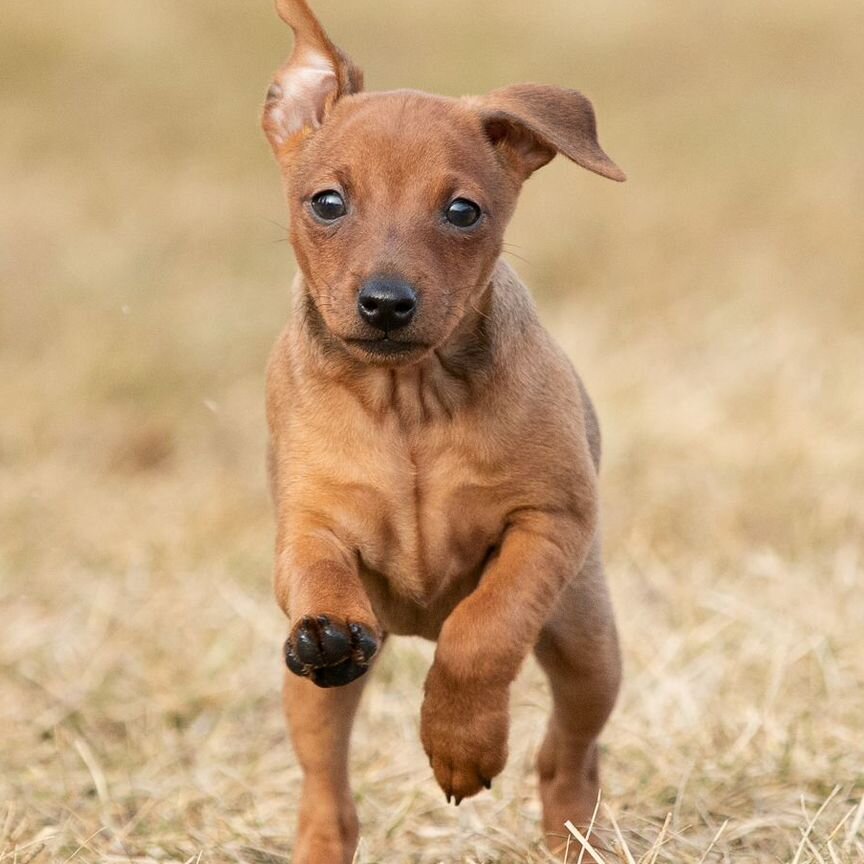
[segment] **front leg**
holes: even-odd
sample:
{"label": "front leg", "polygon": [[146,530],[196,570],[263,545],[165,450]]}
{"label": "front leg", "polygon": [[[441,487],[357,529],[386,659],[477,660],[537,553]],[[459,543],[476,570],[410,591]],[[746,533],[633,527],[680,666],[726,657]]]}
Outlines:
{"label": "front leg", "polygon": [[531,652],[562,588],[582,566],[596,529],[596,509],[592,495],[578,516],[521,511],[511,522],[496,558],[490,563],[477,589],[455,608],[441,630],[436,655],[425,684],[425,696],[421,716],[421,739],[437,779],[449,801],[451,794],[457,803],[489,786],[506,763],[509,720],[509,689],[525,657]]}
{"label": "front leg", "polygon": [[276,571],[276,598],[293,626],[284,648],[286,664],[295,675],[308,678],[320,687],[345,686],[365,673],[378,649],[382,636],[381,628],[374,614],[358,573],[356,562],[347,548],[332,531],[318,523],[293,524],[290,531],[280,532]]}

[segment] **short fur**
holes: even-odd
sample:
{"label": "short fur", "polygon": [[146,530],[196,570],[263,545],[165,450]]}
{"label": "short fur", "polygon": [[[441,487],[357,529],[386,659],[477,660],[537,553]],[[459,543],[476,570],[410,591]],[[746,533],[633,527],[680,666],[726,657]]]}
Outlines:
{"label": "short fur", "polygon": [[[619,687],[620,667],[615,628],[600,557],[597,486],[601,439],[592,405],[569,361],[540,324],[532,299],[511,269],[498,256],[522,181],[560,152],[587,169],[619,181],[625,177],[598,145],[591,103],[575,90],[522,84],[478,98],[450,99],[413,91],[362,94],[362,75],[330,41],[303,0],[278,0],[279,15],[295,29],[295,49],[268,92],[262,124],[281,167],[291,214],[291,237],[300,270],[294,286],[294,314],[272,353],[268,378],[271,481],[277,516],[276,595],[293,628],[286,644],[285,710],[304,778],[295,864],[350,864],[359,834],[347,771],[349,729],[370,664],[387,634],[416,634],[439,643],[426,681],[420,735],[439,785],[456,803],[488,787],[506,763],[509,688],[526,656],[533,651],[550,679],[554,707],[538,762],[546,837],[553,849],[561,846],[567,818],[583,826],[590,820],[598,792],[597,737],[611,710]],[[376,332],[357,313],[357,295],[364,282],[381,274],[398,277],[415,287],[420,308],[409,326],[375,345]],[[480,204],[484,217],[470,232],[455,229],[441,218],[447,203],[464,196]],[[343,193],[349,213],[334,224],[322,224],[310,211],[311,196],[332,188]]]}

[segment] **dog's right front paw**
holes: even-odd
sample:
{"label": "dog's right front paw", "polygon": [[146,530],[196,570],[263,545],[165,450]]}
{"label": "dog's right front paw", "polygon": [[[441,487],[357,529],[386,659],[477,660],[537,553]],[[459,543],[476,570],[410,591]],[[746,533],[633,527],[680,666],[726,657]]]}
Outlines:
{"label": "dog's right front paw", "polygon": [[305,616],[294,627],[284,646],[285,660],[290,671],[302,677],[307,677],[320,687],[333,687],[348,684],[363,675],[367,670],[378,649],[378,640],[371,630],[357,622],[343,621],[324,614],[316,617]]}

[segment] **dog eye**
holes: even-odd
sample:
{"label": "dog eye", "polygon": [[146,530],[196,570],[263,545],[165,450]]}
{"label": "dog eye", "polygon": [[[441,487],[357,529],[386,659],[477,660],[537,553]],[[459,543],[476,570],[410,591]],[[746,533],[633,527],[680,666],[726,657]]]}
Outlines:
{"label": "dog eye", "polygon": [[334,190],[327,190],[318,193],[311,198],[311,207],[316,216],[320,219],[327,222],[334,221],[346,215],[347,209],[345,202],[341,194]]}
{"label": "dog eye", "polygon": [[464,198],[457,198],[451,202],[446,211],[445,215],[448,222],[457,227],[462,228],[468,228],[476,224],[479,220],[482,214],[480,207],[476,203]]}

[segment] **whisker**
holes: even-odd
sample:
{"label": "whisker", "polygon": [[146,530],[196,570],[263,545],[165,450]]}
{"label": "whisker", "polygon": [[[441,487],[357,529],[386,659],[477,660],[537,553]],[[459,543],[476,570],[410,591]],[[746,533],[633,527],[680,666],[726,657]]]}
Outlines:
{"label": "whisker", "polygon": [[508,249],[503,249],[503,253],[519,260],[523,262],[530,265],[532,262],[528,259]]}
{"label": "whisker", "polygon": [[474,301],[472,299],[471,306],[474,312],[479,316],[484,319],[490,319],[490,315],[478,309]]}

